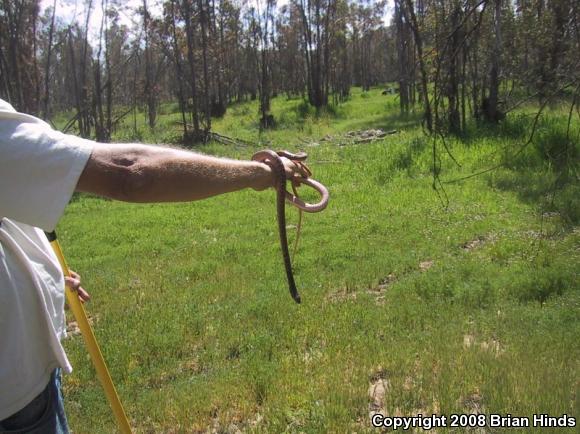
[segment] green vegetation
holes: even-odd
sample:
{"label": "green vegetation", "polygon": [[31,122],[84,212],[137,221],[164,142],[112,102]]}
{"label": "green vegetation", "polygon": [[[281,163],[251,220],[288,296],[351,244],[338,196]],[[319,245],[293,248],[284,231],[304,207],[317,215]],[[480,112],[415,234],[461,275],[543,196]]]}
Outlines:
{"label": "green vegetation", "polygon": [[[273,99],[272,106],[278,129],[259,134],[257,102],[231,106],[223,119],[213,121],[215,131],[257,143],[254,147],[231,147],[213,143],[199,148],[200,152],[246,158],[262,147],[306,150],[316,178],[330,187],[331,203],[324,213],[305,216],[300,248],[294,262],[302,305],[295,305],[288,294],[276,231],[274,193],[246,191],[189,204],[135,205],[79,196],[70,204],[58,230],[70,266],[81,274],[93,298],[87,308],[123,403],[137,433],[218,432],[371,432],[369,410],[383,406],[390,415],[441,414],[480,412],[532,417],[535,412],[580,417],[580,293],[578,284],[580,199],[577,168],[580,124],[575,118],[567,135],[567,110],[554,108],[542,115],[533,141],[520,152],[531,131],[533,107],[511,114],[497,129],[472,126],[467,137],[446,141],[460,167],[445,153],[442,141],[437,143],[441,178],[449,202],[446,208],[432,186],[433,143],[422,135],[419,116],[398,116],[398,100],[375,89],[365,94],[356,89],[348,103],[318,117],[300,100]],[[74,433],[114,433],[116,425],[92,368],[80,335],[65,341],[75,371],[64,379],[67,410]],[[180,136],[177,113],[168,104],[155,131],[149,131],[140,116],[138,137],[132,136],[130,119],[115,139],[170,143]],[[399,131],[373,143],[338,145],[345,131],[379,128]],[[445,183],[500,163],[505,166],[465,181]],[[383,400],[377,391],[380,384],[387,386]],[[296,223],[294,210],[287,210],[290,223]],[[538,427],[525,432],[549,432]]]}

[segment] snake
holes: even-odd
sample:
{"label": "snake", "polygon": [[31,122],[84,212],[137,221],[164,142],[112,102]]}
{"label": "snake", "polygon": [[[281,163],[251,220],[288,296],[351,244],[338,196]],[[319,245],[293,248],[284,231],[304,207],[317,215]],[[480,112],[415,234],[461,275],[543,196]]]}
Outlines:
{"label": "snake", "polygon": [[[288,245],[285,212],[285,203],[287,201],[301,210],[311,213],[321,211],[326,208],[328,202],[329,196],[328,190],[320,183],[310,178],[312,174],[310,170],[304,163],[307,157],[307,153],[301,152],[295,154],[287,151],[262,150],[256,153],[252,156],[252,160],[264,163],[271,167],[275,177],[276,201],[278,228],[281,248],[290,294],[293,299],[297,304],[301,303],[301,297],[296,287]],[[286,173],[282,157],[286,158],[294,162],[305,177],[297,177],[291,180],[293,188],[298,184],[304,184],[313,188],[319,192],[321,196],[320,202],[316,204],[304,203],[295,193],[294,195],[286,191],[286,184],[287,180]]]}

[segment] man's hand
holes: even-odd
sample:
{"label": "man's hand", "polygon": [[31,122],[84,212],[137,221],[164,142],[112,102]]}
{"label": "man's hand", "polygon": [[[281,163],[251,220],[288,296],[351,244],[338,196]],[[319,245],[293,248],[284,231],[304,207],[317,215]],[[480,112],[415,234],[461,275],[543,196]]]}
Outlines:
{"label": "man's hand", "polygon": [[69,269],[71,277],[65,276],[65,285],[78,294],[79,299],[82,303],[86,302],[90,300],[90,295],[81,286],[81,277],[75,272]]}
{"label": "man's hand", "polygon": [[[299,187],[301,184],[295,180],[298,178],[307,178],[308,174],[300,165],[296,164],[291,160],[285,157],[280,157],[284,165],[287,179],[292,181],[295,187]],[[262,184],[259,184],[254,187],[255,190],[260,191],[270,187],[274,187],[276,184],[276,180],[272,170],[267,164],[263,163],[257,163],[265,166],[264,168],[269,174],[269,176],[266,183]]]}

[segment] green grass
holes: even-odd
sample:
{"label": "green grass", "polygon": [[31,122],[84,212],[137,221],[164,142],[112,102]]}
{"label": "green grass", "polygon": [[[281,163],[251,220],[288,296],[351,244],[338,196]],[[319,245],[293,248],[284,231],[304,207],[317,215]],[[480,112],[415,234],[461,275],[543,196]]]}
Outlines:
{"label": "green grass", "polygon": [[[272,106],[279,128],[261,134],[257,128],[257,102],[234,105],[214,126],[216,131],[255,142],[255,147],[229,147],[212,143],[198,148],[200,152],[246,158],[262,146],[307,150],[316,178],[329,186],[332,201],[324,213],[305,216],[301,244],[293,267],[304,303],[296,306],[288,294],[278,245],[273,192],[245,191],[190,204],[134,205],[77,195],[57,228],[70,266],[81,274],[94,299],[87,307],[111,372],[136,433],[235,432],[374,432],[369,421],[369,386],[381,379],[390,385],[383,405],[390,415],[470,413],[476,411],[531,417],[535,413],[580,417],[580,385],[579,194],[575,164],[563,166],[544,151],[560,144],[567,120],[565,109],[548,112],[540,127],[538,138],[514,159],[513,154],[526,139],[531,121],[523,109],[498,129],[475,127],[463,141],[449,138],[448,145],[462,168],[457,167],[438,142],[443,182],[504,162],[510,165],[460,183],[443,184],[450,204],[445,208],[431,186],[432,142],[422,136],[418,115],[399,116],[396,99],[375,89],[365,94],[355,89],[349,102],[317,118],[300,100],[274,99]],[[66,410],[74,433],[115,433],[116,426],[79,335],[64,343],[76,371],[65,377]],[[325,135],[378,127],[400,132],[372,144],[338,146],[336,141],[319,141]],[[142,126],[139,135],[146,141],[170,142],[181,133],[169,109],[153,132]],[[117,133],[116,140],[132,140],[128,127]],[[577,159],[577,139],[567,151]],[[571,137],[577,138],[580,125],[575,120]],[[288,210],[288,219],[295,224],[295,212]],[[304,147],[303,143],[314,141],[320,146]],[[548,432],[538,427],[525,432]]]}

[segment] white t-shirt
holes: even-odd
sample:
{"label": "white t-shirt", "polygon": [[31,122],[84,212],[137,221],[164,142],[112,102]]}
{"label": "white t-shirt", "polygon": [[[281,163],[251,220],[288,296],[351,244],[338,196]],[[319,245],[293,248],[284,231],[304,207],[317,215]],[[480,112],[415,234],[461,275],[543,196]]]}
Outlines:
{"label": "white t-shirt", "polygon": [[24,407],[47,386],[52,370],[61,366],[65,372],[71,372],[71,367],[59,340],[66,335],[64,311],[64,279],[58,261],[42,231],[53,231],[70,199],[93,148],[94,142],[55,131],[46,123],[32,116],[18,113],[5,101],[0,100],[0,420],[7,418]]}

